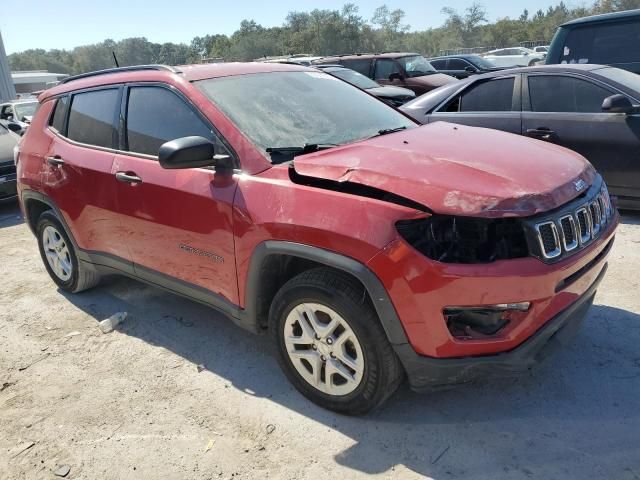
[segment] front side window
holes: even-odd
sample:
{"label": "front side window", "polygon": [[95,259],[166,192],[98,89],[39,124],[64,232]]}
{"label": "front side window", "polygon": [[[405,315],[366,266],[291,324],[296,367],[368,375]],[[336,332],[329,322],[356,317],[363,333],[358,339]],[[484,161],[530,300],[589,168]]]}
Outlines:
{"label": "front side window", "polygon": [[114,126],[119,97],[117,88],[80,93],[73,95],[69,116],[67,132],[67,138],[85,144],[109,148],[113,148]]}
{"label": "front side window", "polygon": [[[358,89],[323,72],[270,72],[215,78],[195,82],[196,86],[261,150],[312,145],[335,145],[348,143],[374,136],[384,129],[413,128],[416,124],[392,108]],[[252,92],[248,102],[247,92]]]}
{"label": "front side window", "polygon": [[36,111],[39,104],[36,100],[32,102],[18,103],[14,105],[15,112],[17,117],[16,120],[21,120],[26,117],[33,117]]}
{"label": "front side window", "polygon": [[568,33],[562,59],[566,63],[612,64],[636,62],[640,61],[640,21],[630,22],[594,25],[575,28]]}
{"label": "front side window", "polygon": [[188,136],[200,136],[214,141],[214,136],[210,127],[177,95],[165,87],[130,87],[128,99],[126,127],[128,147],[128,151],[138,153],[157,156],[160,146],[169,141]]}
{"label": "front side window", "polygon": [[377,59],[375,65],[375,73],[374,78],[388,80],[391,74],[396,73],[400,73],[400,70],[396,62],[390,59]]}
{"label": "front side window", "polygon": [[55,106],[53,114],[50,121],[50,126],[60,133],[63,133],[65,116],[67,108],[69,98],[65,96],[58,99]]}
{"label": "front side window", "polygon": [[437,72],[433,67],[424,57],[419,55],[414,56],[410,56],[398,58],[397,60],[404,69],[406,73],[409,77],[415,77],[422,76],[430,74]]}
{"label": "front side window", "polygon": [[504,112],[512,110],[513,94],[515,78],[505,78],[478,83],[458,97],[447,106],[446,111],[451,112]]}
{"label": "front side window", "polygon": [[550,75],[543,76],[531,76],[528,80],[532,111],[537,112],[593,113],[601,113],[603,100],[614,93],[588,81],[572,77],[566,77]]}

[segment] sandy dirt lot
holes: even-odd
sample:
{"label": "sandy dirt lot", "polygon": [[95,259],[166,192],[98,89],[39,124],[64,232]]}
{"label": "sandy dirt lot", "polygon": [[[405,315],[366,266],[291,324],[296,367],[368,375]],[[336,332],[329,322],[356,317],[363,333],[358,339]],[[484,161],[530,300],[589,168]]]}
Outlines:
{"label": "sandy dirt lot", "polygon": [[[640,216],[625,215],[611,257],[610,268],[583,329],[573,343],[532,374],[428,395],[416,395],[403,386],[382,411],[362,418],[347,418],[327,412],[308,402],[292,388],[278,368],[266,338],[251,336],[206,307],[126,279],[114,277],[92,291],[71,297],[57,290],[42,266],[35,241],[15,207],[0,207],[0,420],[0,479],[52,479],[58,467],[69,467],[69,479],[266,479],[341,478],[526,479],[640,479]],[[121,310],[129,313],[127,321],[111,334],[101,334],[96,323]]]}

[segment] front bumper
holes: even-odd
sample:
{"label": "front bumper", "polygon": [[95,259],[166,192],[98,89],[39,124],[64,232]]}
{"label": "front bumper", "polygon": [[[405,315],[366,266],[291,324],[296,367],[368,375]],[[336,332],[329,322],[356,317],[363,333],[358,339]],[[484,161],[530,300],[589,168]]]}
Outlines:
{"label": "front bumper", "polygon": [[607,268],[606,262],[595,280],[587,290],[572,304],[549,321],[526,341],[512,350],[493,355],[474,357],[437,359],[418,355],[409,344],[395,346],[395,350],[404,366],[412,389],[419,391],[431,390],[450,385],[464,383],[481,378],[491,378],[509,376],[529,369],[549,354],[554,347],[569,340],[578,330],[592,304],[597,288],[603,277]]}

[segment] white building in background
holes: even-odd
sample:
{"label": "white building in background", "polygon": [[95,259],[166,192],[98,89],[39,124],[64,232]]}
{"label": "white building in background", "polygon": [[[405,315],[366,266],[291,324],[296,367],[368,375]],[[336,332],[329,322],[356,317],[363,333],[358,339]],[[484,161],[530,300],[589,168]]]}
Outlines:
{"label": "white building in background", "polygon": [[12,78],[16,93],[22,95],[46,89],[54,85],[62,79],[68,76],[67,74],[52,73],[44,70],[36,70],[34,71],[15,71],[10,74]]}
{"label": "white building in background", "polygon": [[11,77],[5,50],[2,39],[1,32],[0,35],[0,102],[11,100],[15,98],[16,94]]}

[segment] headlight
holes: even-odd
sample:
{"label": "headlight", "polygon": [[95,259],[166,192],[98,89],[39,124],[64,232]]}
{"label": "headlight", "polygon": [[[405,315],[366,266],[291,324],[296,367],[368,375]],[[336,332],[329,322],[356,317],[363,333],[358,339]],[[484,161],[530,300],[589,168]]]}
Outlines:
{"label": "headlight", "polygon": [[434,215],[429,217],[416,220],[401,221],[396,224],[397,230],[406,241],[427,257],[440,262],[469,264],[478,263],[488,263],[498,260],[526,257],[529,253],[524,228],[518,219],[513,218],[499,219],[491,219]]}
{"label": "headlight", "polygon": [[17,166],[18,159],[19,155],[19,146],[20,145],[16,144],[13,149],[13,153],[14,165]]}

